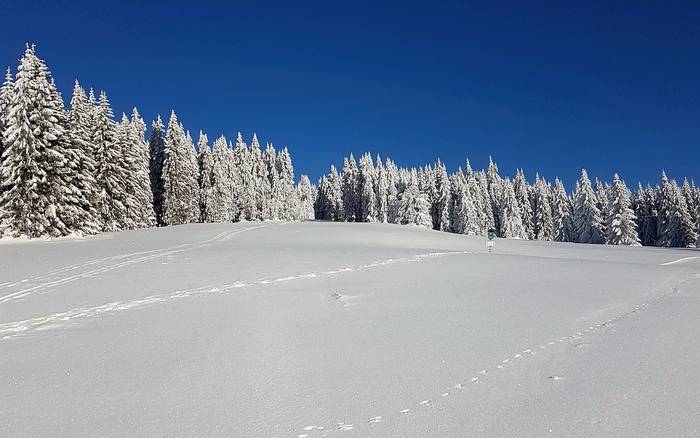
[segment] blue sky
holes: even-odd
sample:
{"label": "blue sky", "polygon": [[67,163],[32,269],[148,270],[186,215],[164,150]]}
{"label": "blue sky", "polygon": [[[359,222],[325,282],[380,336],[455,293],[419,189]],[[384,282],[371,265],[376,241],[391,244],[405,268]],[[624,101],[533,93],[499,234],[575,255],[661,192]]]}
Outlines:
{"label": "blue sky", "polygon": [[69,2],[57,1],[3,3],[3,23],[0,27],[0,63],[15,67],[26,41],[35,42],[66,98],[76,77],[87,87],[106,90],[118,115],[136,105],[147,120],[175,109],[180,120],[195,134],[202,128],[212,138],[222,133],[232,138],[239,129],[247,138],[256,130],[261,140],[290,146],[297,174],[308,173],[314,181],[333,163],[340,164],[344,155],[369,151],[391,157],[401,165],[415,166],[441,158],[453,170],[469,157],[476,168],[484,167],[491,154],[505,175],[522,166],[531,180],[537,172],[549,179],[560,175],[570,189],[582,166],[594,177],[609,179],[616,171],[632,186],[638,181],[655,183],[662,168],[680,181],[685,175],[700,181],[700,25],[699,2],[528,2],[410,2],[240,2]]}

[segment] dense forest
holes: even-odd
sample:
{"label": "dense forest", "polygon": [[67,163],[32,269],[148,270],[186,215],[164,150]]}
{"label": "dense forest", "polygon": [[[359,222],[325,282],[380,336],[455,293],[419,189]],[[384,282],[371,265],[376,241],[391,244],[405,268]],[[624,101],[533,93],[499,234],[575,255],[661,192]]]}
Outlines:
{"label": "dense forest", "polygon": [[268,144],[262,148],[255,134],[248,145],[239,132],[234,143],[222,136],[211,142],[201,130],[196,143],[172,111],[166,125],[158,116],[149,129],[136,108],[116,121],[106,93],[86,92],[76,80],[68,109],[46,65],[33,46],[27,48],[14,74],[9,68],[0,92],[0,236],[55,237],[200,222],[220,222],[317,219],[321,220],[409,224],[466,235],[483,235],[492,227],[500,237],[600,244],[686,247],[698,245],[700,190],[686,179],[681,186],[662,172],[659,186],[638,186],[634,194],[616,173],[610,182],[591,181],[584,169],[572,192],[568,192],[560,180],[548,181],[538,175],[531,185],[520,169],[513,178],[501,176],[493,160],[485,170],[473,170],[469,162],[450,175],[442,162],[415,169],[400,168],[391,160],[364,154],[358,163],[352,155],[344,159],[340,173],[333,165],[315,186],[303,174],[297,183],[289,150]]}

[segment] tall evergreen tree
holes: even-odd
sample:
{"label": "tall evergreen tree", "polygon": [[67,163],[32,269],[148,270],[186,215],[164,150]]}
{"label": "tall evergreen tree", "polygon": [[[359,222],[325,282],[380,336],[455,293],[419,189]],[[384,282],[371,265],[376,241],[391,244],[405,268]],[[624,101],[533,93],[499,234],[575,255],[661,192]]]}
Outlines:
{"label": "tall evergreen tree", "polygon": [[207,135],[200,130],[198,144],[198,174],[199,196],[200,218],[200,222],[210,222],[209,217],[209,212],[211,209],[213,178],[214,167],[212,154],[209,148]]}
{"label": "tall evergreen tree", "polygon": [[374,165],[370,154],[366,153],[361,158],[359,164],[357,185],[358,203],[357,209],[359,213],[356,221],[367,222],[377,222],[378,218],[378,214],[376,210],[375,173]]}
{"label": "tall evergreen tree", "polygon": [[87,201],[86,208],[86,226],[90,227],[94,233],[102,230],[101,216],[98,211],[100,203],[98,184],[95,178],[97,170],[95,146],[92,141],[93,123],[93,109],[88,102],[84,91],[76,79],[74,86],[70,109],[68,116],[70,140],[74,148],[78,150],[77,171],[79,176],[78,183],[78,188]]}
{"label": "tall evergreen tree", "polygon": [[535,227],[536,239],[539,240],[550,241],[554,239],[554,228],[552,214],[552,209],[550,199],[550,187],[544,180],[538,176],[534,187],[535,207]]}
{"label": "tall evergreen tree", "polygon": [[622,245],[639,246],[640,242],[636,227],[634,211],[632,210],[631,195],[628,188],[616,173],[613,178],[613,183],[608,195],[607,236],[607,243],[614,245]]}
{"label": "tall evergreen tree", "polygon": [[446,166],[438,159],[433,172],[434,178],[434,182],[431,186],[431,215],[433,223],[433,229],[443,231],[449,231],[449,219],[450,182],[447,172]]}
{"label": "tall evergreen tree", "polygon": [[662,175],[662,185],[659,192],[659,218],[658,223],[660,228],[658,233],[660,246],[677,247],[688,247],[695,246],[698,238],[698,235],[689,212],[683,195],[675,180],[669,181],[664,172]]}
{"label": "tall evergreen tree", "polygon": [[97,170],[96,178],[100,192],[99,209],[103,226],[105,231],[117,231],[126,228],[128,203],[127,190],[127,179],[131,177],[128,173],[117,134],[117,129],[110,104],[106,94],[102,91],[98,104],[93,113],[93,124],[92,141],[95,147]]}
{"label": "tall evergreen tree", "polygon": [[[210,190],[207,196],[206,207],[206,220],[209,222],[226,222],[238,220],[238,212],[237,203],[234,203],[230,164],[231,159],[226,138],[222,136],[214,141],[211,156]],[[206,160],[203,160],[203,164],[202,169],[206,168]]]}
{"label": "tall evergreen tree", "polygon": [[150,158],[149,165],[149,175],[153,201],[153,205],[156,218],[156,222],[158,226],[166,225],[163,216],[164,186],[163,177],[163,169],[165,145],[165,128],[159,114],[156,119],[152,124],[152,128],[149,140],[149,154]]}
{"label": "tall evergreen tree", "polygon": [[165,145],[162,180],[164,189],[163,198],[163,220],[168,225],[186,224],[197,221],[199,215],[198,194],[196,172],[192,165],[193,149],[182,126],[178,121],[174,110],[171,114],[165,139]]}
{"label": "tall evergreen tree", "polygon": [[658,240],[657,231],[657,216],[655,196],[653,189],[649,186],[645,189],[639,184],[638,189],[635,195],[633,204],[636,218],[637,228],[640,243],[645,246],[652,246],[656,245]]}
{"label": "tall evergreen tree", "polygon": [[576,232],[576,241],[579,243],[584,243],[601,244],[605,241],[604,237],[601,213],[597,205],[598,200],[593,191],[590,180],[585,169],[583,169],[574,194],[573,210],[574,212],[574,225]]}
{"label": "tall evergreen tree", "polygon": [[2,161],[2,155],[5,148],[3,141],[3,133],[7,125],[10,105],[12,101],[12,95],[14,84],[14,80],[10,68],[8,68],[2,85],[0,88],[0,164]]}
{"label": "tall evergreen tree", "polygon": [[307,220],[314,219],[314,205],[316,201],[317,191],[315,187],[311,183],[307,175],[301,175],[300,181],[297,186],[297,190],[299,201],[299,215],[297,219],[302,220]]}
{"label": "tall evergreen tree", "polygon": [[486,174],[486,180],[488,191],[488,196],[492,210],[493,226],[497,231],[501,237],[505,237],[501,231],[500,216],[501,218],[501,197],[504,193],[501,176],[500,176],[497,165],[493,161],[491,157],[489,157],[489,163]]}
{"label": "tall evergreen tree", "polygon": [[523,169],[519,169],[517,172],[513,182],[515,195],[521,214],[523,225],[525,228],[527,239],[534,239],[536,234],[535,231],[535,220],[532,206],[529,195],[529,185],[526,180]]}
{"label": "tall evergreen tree", "polygon": [[576,238],[576,234],[573,221],[573,211],[570,198],[567,194],[562,182],[557,177],[555,184],[552,203],[553,203],[553,237],[555,241],[566,242],[574,242]]}
{"label": "tall evergreen tree", "polygon": [[291,156],[288,149],[285,146],[278,155],[276,163],[277,172],[279,183],[278,203],[281,209],[279,218],[283,220],[296,220],[298,213],[300,207],[298,193],[295,188],[294,183],[294,170]]}
{"label": "tall evergreen tree", "polygon": [[501,237],[516,239],[527,239],[526,232],[522,222],[521,214],[515,196],[513,185],[508,179],[501,182],[503,193],[500,198],[501,200],[500,217],[499,221],[501,225]]}
{"label": "tall evergreen tree", "polygon": [[358,175],[359,171],[355,160],[352,154],[349,157],[344,159],[344,162],[342,174],[342,195],[344,218],[345,221],[357,221],[361,220],[356,214],[359,205],[357,192],[358,180]]}
{"label": "tall evergreen tree", "polygon": [[432,219],[430,215],[430,204],[425,194],[420,191],[419,187],[417,170],[413,169],[406,183],[405,190],[399,196],[399,203],[398,208],[397,223],[404,224],[411,224],[431,228],[432,224]]}
{"label": "tall evergreen tree", "polygon": [[91,205],[80,190],[80,176],[77,167],[81,158],[79,149],[72,144],[68,131],[69,127],[68,117],[59,94],[46,64],[38,58],[33,46],[27,48],[21,60],[6,111],[5,128],[2,142],[5,148],[0,166],[0,225],[9,235],[35,237],[45,236],[54,237],[75,233],[81,234],[94,232],[94,227],[90,225],[89,209]]}

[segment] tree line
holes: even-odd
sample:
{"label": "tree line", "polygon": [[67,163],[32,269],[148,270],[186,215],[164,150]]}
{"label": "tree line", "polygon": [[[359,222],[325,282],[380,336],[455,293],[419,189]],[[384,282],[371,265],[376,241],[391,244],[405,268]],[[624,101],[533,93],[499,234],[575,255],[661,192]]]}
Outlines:
{"label": "tree line", "polygon": [[623,180],[615,173],[611,182],[591,181],[583,169],[571,195],[558,178],[552,183],[537,175],[533,184],[528,183],[522,170],[518,170],[514,178],[502,177],[496,165],[491,159],[486,170],[474,170],[467,159],[465,168],[449,174],[440,159],[433,165],[417,168],[400,168],[390,159],[383,160],[378,155],[375,160],[366,152],[357,163],[352,154],[344,159],[341,173],[332,165],[329,173],[320,178],[315,206],[316,218],[321,220],[410,224],[466,235],[485,235],[489,229],[494,229],[498,236],[506,238],[616,245],[686,247],[697,246],[700,212],[700,190],[686,179],[681,186],[662,173],[660,184],[654,188],[640,185],[635,193],[631,193]]}
{"label": "tree line", "polygon": [[358,164],[352,155],[345,158],[340,172],[333,166],[314,186],[304,174],[296,184],[291,155],[286,147],[278,151],[271,143],[262,148],[255,133],[248,145],[239,132],[234,143],[221,136],[211,142],[201,130],[196,144],[173,110],[166,126],[158,115],[146,140],[147,126],[136,109],[116,121],[106,93],[86,92],[76,80],[67,109],[45,62],[37,56],[34,46],[27,46],[14,75],[8,68],[0,93],[0,236],[55,237],[200,222],[220,222],[317,219],[321,220],[410,224],[466,235],[481,235],[494,228],[500,237],[603,244],[687,247],[698,244],[700,189],[686,179],[681,186],[662,173],[660,185],[641,187],[633,194],[616,173],[611,182],[591,181],[584,169],[571,194],[558,178],[552,183],[537,175],[532,185],[520,169],[513,178],[502,177],[492,160],[486,170],[474,170],[469,163],[450,175],[442,161],[416,169],[400,168],[391,160],[364,154]]}
{"label": "tree line", "polygon": [[0,236],[55,237],[188,223],[251,220],[295,220],[313,218],[314,187],[304,175],[296,185],[291,155],[285,147],[278,153],[270,143],[262,151],[256,135],[247,146],[239,132],[235,146],[221,135],[210,148],[206,134],[200,132],[197,149],[190,134],[172,111],[166,128],[159,116],[153,123],[148,142],[146,124],[136,109],[116,122],[106,93],[86,92],[76,80],[69,108],[66,108],[46,63],[37,56],[34,46],[28,46],[20,61],[15,75],[8,67],[0,94]]}

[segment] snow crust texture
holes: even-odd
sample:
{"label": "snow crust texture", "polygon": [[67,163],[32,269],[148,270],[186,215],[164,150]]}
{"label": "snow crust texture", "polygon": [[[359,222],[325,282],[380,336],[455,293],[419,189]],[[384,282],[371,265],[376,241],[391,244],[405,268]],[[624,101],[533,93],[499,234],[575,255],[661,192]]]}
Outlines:
{"label": "snow crust texture", "polygon": [[591,245],[530,241],[497,240],[494,253],[489,254],[484,239],[396,225],[313,222],[301,223],[267,222],[227,224],[193,224],[52,241],[15,241],[0,245],[0,325],[0,436],[109,436],[334,437],[595,436],[606,437],[647,436],[691,437],[699,434],[700,349],[695,339],[700,329],[699,258],[696,250]]}

